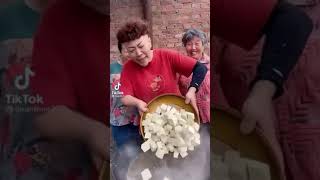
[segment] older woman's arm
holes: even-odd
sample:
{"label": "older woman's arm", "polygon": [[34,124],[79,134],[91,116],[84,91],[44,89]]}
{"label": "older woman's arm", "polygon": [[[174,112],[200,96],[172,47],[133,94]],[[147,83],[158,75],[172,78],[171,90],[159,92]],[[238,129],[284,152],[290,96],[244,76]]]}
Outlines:
{"label": "older woman's arm", "polygon": [[199,112],[197,107],[196,96],[197,95],[195,95],[204,79],[206,75],[207,71],[207,67],[203,64],[199,62],[197,62],[194,67],[192,73],[193,71],[192,79],[187,93],[186,94],[185,99],[186,97],[185,103],[187,104],[191,103],[191,104],[196,110],[198,118],[199,116]]}
{"label": "older woman's arm", "polygon": [[244,120],[241,127],[244,133],[251,133],[256,126],[256,122],[259,118],[259,123],[269,127],[270,131],[274,128],[271,121],[270,123],[272,108],[272,99],[278,97],[282,94],[283,90],[282,86],[301,55],[313,27],[311,19],[300,9],[286,2],[280,2],[277,6],[264,29],[266,36],[266,40],[263,49],[261,61],[258,67],[256,77],[251,86],[251,91],[249,96],[244,104],[242,110],[244,114]]}
{"label": "older woman's arm", "polygon": [[208,70],[206,66],[203,64],[199,62],[197,62],[194,67],[192,73],[193,71],[192,79],[190,85],[190,87],[194,87],[196,89],[196,93],[197,92],[199,88],[205,77]]}

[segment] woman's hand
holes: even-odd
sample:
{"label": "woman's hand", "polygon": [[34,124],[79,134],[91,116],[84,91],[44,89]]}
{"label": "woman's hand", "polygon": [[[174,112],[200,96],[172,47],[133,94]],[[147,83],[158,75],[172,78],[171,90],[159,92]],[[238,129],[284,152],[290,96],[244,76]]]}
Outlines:
{"label": "woman's hand", "polygon": [[256,95],[248,97],[243,105],[242,110],[243,117],[242,122],[240,128],[241,132],[245,134],[249,134],[255,130],[256,126],[257,126],[261,128],[264,132],[269,134],[271,135],[275,134],[274,128],[274,124],[273,123],[275,119],[275,116],[271,98],[267,98]]}
{"label": "woman's hand", "polygon": [[110,137],[110,128],[101,123],[96,121],[97,122],[92,122],[92,123],[88,128],[88,133],[87,131],[88,136],[86,140],[86,143],[91,153],[92,160],[94,164],[98,171],[100,171],[104,162],[106,161],[110,161],[109,151]]}
{"label": "woman's hand", "polygon": [[186,94],[185,99],[185,103],[187,104],[191,104],[194,108],[196,111],[198,119],[199,119],[199,111],[197,106],[196,95],[196,88],[194,87],[190,87],[187,93]]}
{"label": "woman's hand", "polygon": [[276,136],[276,132],[274,123],[276,119],[276,117],[273,106],[272,99],[276,89],[275,85],[269,81],[258,81],[253,88],[249,96],[246,100],[242,108],[243,118],[241,124],[240,129],[242,133],[247,134],[251,133],[256,127],[260,130],[267,139],[271,146],[271,147],[275,153],[276,157],[280,163],[281,168],[281,172],[283,176],[285,175],[284,170],[284,161],[282,151],[280,145]]}
{"label": "woman's hand", "polygon": [[240,129],[244,134],[249,134],[254,130],[257,125],[261,127],[261,129],[270,135],[275,135],[274,127],[273,123],[275,119],[275,116],[272,103],[272,98],[276,88],[272,82],[268,81],[258,81],[253,88],[249,96],[244,103],[242,108],[243,118]]}
{"label": "woman's hand", "polygon": [[136,106],[138,109],[140,114],[144,112],[147,112],[148,110],[147,105],[148,104],[143,101],[137,98],[130,95],[127,95],[123,97],[122,96],[121,101],[122,103],[127,106]]}
{"label": "woman's hand", "polygon": [[94,165],[98,173],[99,172],[102,170],[102,169],[104,161],[103,160],[100,156],[98,156],[95,154],[91,152],[91,158]]}
{"label": "woman's hand", "polygon": [[148,104],[141,100],[138,100],[136,104],[136,106],[138,109],[140,113],[141,114],[148,111],[147,105]]}

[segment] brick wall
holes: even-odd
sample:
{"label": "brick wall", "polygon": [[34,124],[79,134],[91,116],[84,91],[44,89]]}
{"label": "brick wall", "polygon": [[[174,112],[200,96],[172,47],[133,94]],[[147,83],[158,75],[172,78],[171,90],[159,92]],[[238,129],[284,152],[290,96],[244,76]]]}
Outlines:
{"label": "brick wall", "polygon": [[[193,27],[201,30],[205,32],[209,39],[210,25],[210,0],[152,0],[152,9],[153,37],[154,47],[161,47],[172,48],[180,51],[184,53],[184,48],[182,45],[181,40],[182,36],[186,29]],[[209,53],[207,48],[206,52]]]}
{"label": "brick wall", "polygon": [[111,21],[110,28],[110,55],[111,61],[118,58],[119,56],[119,52],[117,47],[117,43],[116,34],[117,31],[123,23],[125,23],[128,18],[133,17],[137,17],[142,18],[143,16],[143,12],[142,5],[139,0],[110,0],[110,17]]}
{"label": "brick wall", "polygon": [[[185,30],[191,27],[199,29],[205,32],[209,40],[210,24],[210,0],[152,0],[152,16],[153,46],[156,48],[166,48],[175,49],[183,53],[185,53],[184,47],[182,46],[181,39]],[[111,55],[110,53],[111,60],[118,58],[119,54],[117,48],[116,32],[123,23],[130,17],[143,17],[143,12],[142,5],[139,0],[111,0],[110,6],[111,8],[111,22],[110,39]],[[209,43],[205,51],[209,54]]]}

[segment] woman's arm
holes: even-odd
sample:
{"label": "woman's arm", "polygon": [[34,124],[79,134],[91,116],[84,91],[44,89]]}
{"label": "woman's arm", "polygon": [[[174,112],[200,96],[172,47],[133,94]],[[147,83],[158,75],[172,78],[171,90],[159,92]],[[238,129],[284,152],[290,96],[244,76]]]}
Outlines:
{"label": "woman's arm", "polygon": [[313,26],[311,19],[300,9],[284,1],[279,2],[272,14],[264,29],[264,33],[266,34],[266,38],[262,54],[261,62],[258,67],[257,74],[252,86],[259,80],[268,80],[274,83],[276,87],[276,91],[273,97],[277,97],[281,95],[283,90],[282,86],[288,75],[295,65],[301,55],[310,34],[312,32]]}
{"label": "woman's arm", "polygon": [[206,66],[203,64],[199,62],[197,62],[194,67],[192,73],[193,71],[192,78],[189,88],[192,87],[193,87],[196,89],[196,93],[197,92],[199,88],[205,77],[208,70]]}
{"label": "woman's arm", "polygon": [[125,95],[125,96],[121,98],[121,101],[124,105],[129,106],[133,106],[137,107],[140,112],[145,112],[149,109],[147,109],[147,104],[143,101],[137,98],[130,95]]}
{"label": "woman's arm", "polygon": [[208,71],[206,66],[203,64],[199,62],[197,62],[194,67],[192,73],[193,71],[192,77],[192,81],[191,79],[190,85],[186,94],[185,97],[186,98],[185,103],[188,104],[190,103],[195,109],[198,117],[199,119],[199,111],[197,107],[196,95],[195,95],[204,79],[207,72]]}
{"label": "woman's arm", "polygon": [[109,148],[109,139],[110,129],[104,124],[95,120],[89,118],[79,113],[73,111],[65,106],[56,106],[49,111],[36,117],[34,121],[34,124],[42,136],[55,140],[62,141],[77,141],[86,144],[94,154],[104,160],[109,160],[109,153],[107,153]]}

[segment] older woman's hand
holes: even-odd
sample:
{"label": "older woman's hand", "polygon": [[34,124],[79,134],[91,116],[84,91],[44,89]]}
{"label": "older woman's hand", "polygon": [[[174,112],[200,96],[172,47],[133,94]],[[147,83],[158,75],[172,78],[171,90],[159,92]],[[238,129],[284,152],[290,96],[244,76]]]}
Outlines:
{"label": "older woman's hand", "polygon": [[97,169],[98,171],[101,168],[104,161],[109,161],[110,159],[109,153],[110,137],[110,128],[103,124],[104,123],[96,122],[95,121],[90,123],[90,126],[87,127],[87,132],[88,136],[86,138],[86,143],[91,151],[91,155],[93,162]]}
{"label": "older woman's hand", "polygon": [[247,134],[251,133],[256,127],[262,132],[267,139],[271,145],[273,150],[276,154],[276,156],[280,163],[281,168],[281,172],[284,176],[284,162],[282,153],[280,145],[276,136],[276,133],[274,121],[276,120],[275,112],[273,106],[272,98],[276,90],[275,86],[272,82],[264,80],[259,80],[254,86],[249,96],[246,100],[242,108],[243,118],[240,129],[242,133]]}
{"label": "older woman's hand", "polygon": [[198,119],[199,119],[199,111],[197,105],[196,96],[195,92],[196,94],[196,88],[194,87],[190,87],[187,93],[186,94],[185,99],[186,97],[185,102],[187,104],[191,104],[194,108],[196,111]]}
{"label": "older woman's hand", "polygon": [[241,131],[245,134],[249,134],[255,129],[256,125],[260,126],[268,135],[273,136],[275,135],[274,127],[273,122],[275,120],[275,116],[273,108],[272,99],[276,89],[275,85],[271,81],[261,80],[256,83],[253,88],[249,96],[243,105],[242,110],[243,116],[243,120],[241,124]]}

